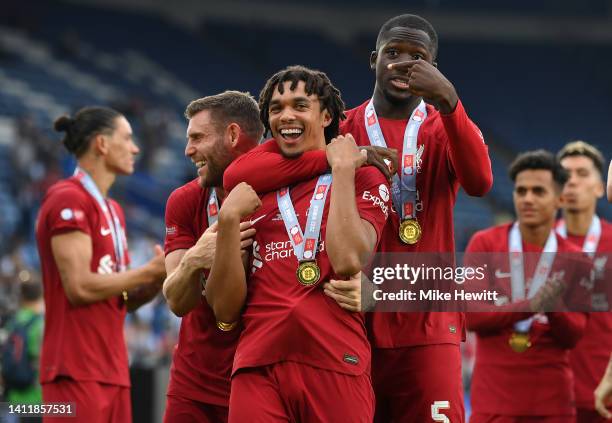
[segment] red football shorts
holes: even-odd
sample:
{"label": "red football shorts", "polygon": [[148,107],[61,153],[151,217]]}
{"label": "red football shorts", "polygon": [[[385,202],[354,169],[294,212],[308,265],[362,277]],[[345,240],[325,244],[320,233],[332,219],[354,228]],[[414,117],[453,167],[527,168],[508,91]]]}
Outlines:
{"label": "red football shorts", "polygon": [[76,381],[67,377],[60,377],[49,383],[42,384],[42,395],[44,403],[75,403],[75,417],[64,416],[44,417],[43,422],[53,422],[64,423],[68,420],[72,423],[106,423],[110,422],[117,423],[132,423],[130,388],[121,386],[101,383],[93,381]]}
{"label": "red football shorts", "polygon": [[164,416],[164,423],[227,423],[228,419],[228,407],[204,403],[180,397],[168,395],[167,397],[166,408]]}
{"label": "red football shorts", "polygon": [[475,413],[470,418],[469,423],[576,423],[575,416],[505,416],[480,413]]}
{"label": "red football shorts", "polygon": [[376,396],[376,407],[375,422],[380,423],[446,422],[461,423],[465,422],[461,365],[461,355],[459,346],[452,344],[441,344],[389,349],[372,348],[372,376],[374,389]]}
{"label": "red football shorts", "polygon": [[315,368],[304,364],[289,362],[282,362],[267,366],[241,370],[232,379],[231,385],[229,423],[255,423],[296,422],[306,423],[332,422],[371,423],[374,412],[374,398],[369,375],[353,376]]}

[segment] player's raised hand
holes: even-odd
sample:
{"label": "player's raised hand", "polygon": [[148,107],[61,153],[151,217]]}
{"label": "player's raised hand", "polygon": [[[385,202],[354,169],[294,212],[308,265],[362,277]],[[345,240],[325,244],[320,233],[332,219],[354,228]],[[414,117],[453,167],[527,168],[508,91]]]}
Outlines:
{"label": "player's raised hand", "polygon": [[409,78],[408,83],[408,90],[413,94],[417,96],[422,97],[424,101],[432,105],[445,114],[452,113],[454,110],[458,101],[458,96],[452,83],[440,72],[436,66],[424,60],[411,60],[388,64],[390,70],[394,69],[400,72],[406,72]]}
{"label": "player's raised hand", "polygon": [[398,154],[397,150],[378,146],[364,146],[359,149],[365,151],[367,156],[365,164],[374,166],[380,170],[390,182],[397,171],[398,165]]}
{"label": "player's raised hand", "polygon": [[256,211],[261,205],[261,201],[256,193],[251,186],[244,182],[241,182],[228,194],[220,209],[220,218],[222,215],[229,216],[235,216],[242,220]]}
{"label": "player's raised hand", "polygon": [[350,133],[345,135],[340,135],[332,140],[326,147],[326,154],[329,165],[332,169],[345,168],[349,168],[356,169],[362,166],[366,162],[367,154],[361,152],[357,146],[353,137]]}
{"label": "player's raised hand", "polygon": [[331,280],[323,285],[324,293],[336,301],[340,307],[348,311],[354,312],[358,312],[362,311],[361,296],[361,272],[351,277],[349,280]]}

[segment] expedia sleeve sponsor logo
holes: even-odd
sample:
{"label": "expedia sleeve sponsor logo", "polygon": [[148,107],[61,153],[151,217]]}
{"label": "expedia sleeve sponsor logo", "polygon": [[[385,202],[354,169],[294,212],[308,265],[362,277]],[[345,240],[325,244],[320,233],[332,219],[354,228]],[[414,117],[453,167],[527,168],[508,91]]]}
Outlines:
{"label": "expedia sleeve sponsor logo", "polygon": [[[372,202],[373,206],[378,206],[386,216],[388,216],[389,208],[389,207],[386,202],[377,195],[372,193],[369,191],[364,191],[362,195],[362,199],[368,201]],[[388,192],[386,193],[387,197],[389,196]]]}

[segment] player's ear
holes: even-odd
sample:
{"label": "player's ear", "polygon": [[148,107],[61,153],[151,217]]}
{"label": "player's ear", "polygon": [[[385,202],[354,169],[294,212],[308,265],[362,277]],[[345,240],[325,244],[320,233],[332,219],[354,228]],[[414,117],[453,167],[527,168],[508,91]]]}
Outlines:
{"label": "player's ear", "polygon": [[226,138],[228,141],[231,148],[236,148],[238,145],[241,131],[240,127],[237,123],[233,122],[231,123],[230,123],[226,129]]}
{"label": "player's ear", "polygon": [[376,65],[377,55],[378,57],[377,51],[372,51],[370,57],[370,66],[371,70],[375,70],[376,69]]}
{"label": "player's ear", "polygon": [[603,180],[601,180],[596,188],[596,195],[598,199],[603,197],[605,193],[605,188]]}
{"label": "player's ear", "polygon": [[331,124],[332,120],[331,114],[329,113],[327,109],[324,109],[323,112],[323,127],[327,127]]}
{"label": "player's ear", "polygon": [[104,155],[108,154],[110,147],[108,137],[103,134],[97,134],[92,140],[90,148],[93,148],[96,154],[96,155],[100,155],[104,156]]}

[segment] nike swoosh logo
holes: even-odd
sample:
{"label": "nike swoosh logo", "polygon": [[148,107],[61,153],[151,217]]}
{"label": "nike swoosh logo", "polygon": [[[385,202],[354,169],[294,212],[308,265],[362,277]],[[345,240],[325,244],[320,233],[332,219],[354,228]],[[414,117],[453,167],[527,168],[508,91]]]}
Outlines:
{"label": "nike swoosh logo", "polygon": [[498,278],[507,278],[511,277],[511,273],[504,273],[499,270],[501,269],[496,269],[495,273],[495,277]]}
{"label": "nike swoosh logo", "polygon": [[110,234],[111,234],[111,229],[109,228],[101,228],[100,232],[102,236],[106,236]]}
{"label": "nike swoosh logo", "polygon": [[251,224],[253,225],[266,216],[268,214],[264,214],[264,215],[258,217],[258,218],[251,220]]}

